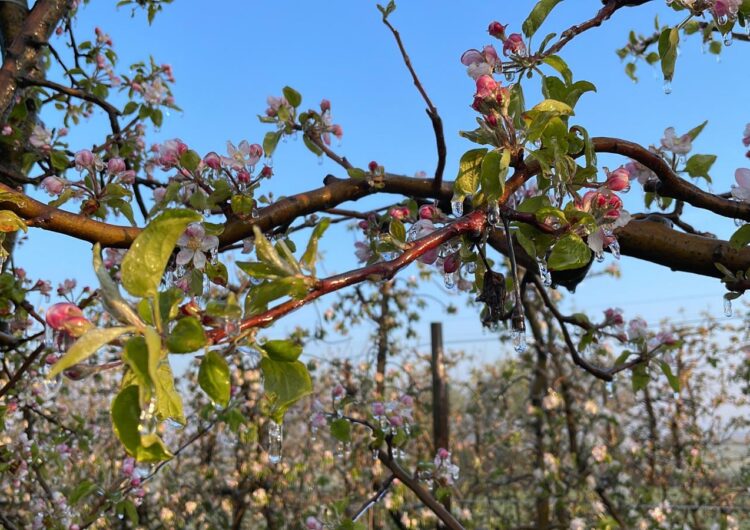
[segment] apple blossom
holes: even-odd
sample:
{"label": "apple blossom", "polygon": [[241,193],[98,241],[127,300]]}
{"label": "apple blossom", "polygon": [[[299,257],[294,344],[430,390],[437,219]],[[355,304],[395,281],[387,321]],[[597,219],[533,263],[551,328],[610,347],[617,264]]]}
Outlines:
{"label": "apple blossom", "polygon": [[176,245],[181,248],[176,257],[176,264],[179,266],[184,266],[191,262],[196,269],[203,269],[207,261],[205,253],[215,251],[219,244],[219,240],[217,236],[211,235],[206,235],[204,226],[199,223],[191,223],[178,240]]}
{"label": "apple blossom", "polygon": [[122,158],[116,157],[110,159],[107,163],[107,170],[110,175],[116,175],[125,171],[126,167],[125,161]]}
{"label": "apple blossom", "polygon": [[626,167],[623,166],[611,172],[607,176],[606,187],[613,191],[627,191],[630,186],[630,174]]}
{"label": "apple blossom", "polygon": [[29,138],[29,142],[31,146],[43,152],[48,152],[51,148],[52,136],[50,131],[45,128],[43,124],[35,124],[32,130],[32,134]]}
{"label": "apple blossom", "polygon": [[526,55],[526,46],[521,35],[517,33],[511,33],[503,43],[503,52],[506,56],[510,54],[522,56]]}
{"label": "apple blossom", "polygon": [[505,29],[508,25],[503,25],[497,21],[494,21],[489,24],[488,33],[492,36],[501,40],[505,40]]}
{"label": "apple blossom", "polygon": [[643,185],[650,180],[654,180],[658,178],[655,173],[640,163],[634,160],[633,159],[622,167],[628,171],[630,178],[638,181],[642,185]]}
{"label": "apple blossom", "polygon": [[72,337],[78,337],[82,335],[94,325],[84,316],[82,311],[79,307],[71,303],[63,302],[54,305],[49,308],[46,313],[45,318],[46,323],[54,330],[63,332]]}
{"label": "apple blossom", "polygon": [[740,7],[742,4],[742,0],[715,0],[712,10],[717,19],[721,20],[729,18],[736,18]]}
{"label": "apple blossom", "polygon": [[56,176],[48,176],[43,179],[41,183],[41,187],[51,196],[56,196],[60,194],[65,189],[66,181]]}
{"label": "apple blossom", "polygon": [[679,137],[676,135],[674,127],[669,127],[664,131],[664,136],[660,141],[663,148],[677,155],[687,155],[692,149],[692,141],[690,137],[687,133]]}
{"label": "apple blossom", "polygon": [[635,341],[644,339],[647,337],[648,329],[648,325],[646,321],[640,317],[636,317],[630,321],[627,328],[628,338],[631,341]]}
{"label": "apple blossom", "polygon": [[0,135],[4,136],[8,136],[12,134],[13,130],[11,126],[7,124],[5,124],[0,131]]}
{"label": "apple blossom", "polygon": [[750,169],[746,168],[738,168],[735,172],[735,179],[738,185],[731,185],[731,194],[735,199],[746,202],[750,202]]}
{"label": "apple blossom", "polygon": [[402,220],[408,217],[410,213],[409,208],[404,206],[399,206],[390,208],[389,213],[394,219]]}

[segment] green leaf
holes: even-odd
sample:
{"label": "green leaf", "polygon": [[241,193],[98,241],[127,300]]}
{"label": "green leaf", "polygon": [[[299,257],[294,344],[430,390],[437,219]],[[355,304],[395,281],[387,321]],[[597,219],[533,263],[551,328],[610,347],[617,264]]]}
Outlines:
{"label": "green leaf", "polygon": [[543,61],[546,64],[550,66],[560,73],[565,81],[568,85],[572,84],[572,73],[567,64],[562,58],[556,55],[551,55],[544,58]]}
{"label": "green leaf", "polygon": [[181,166],[189,171],[194,172],[198,167],[201,161],[201,158],[199,154],[193,150],[186,150],[180,157],[179,161]]}
{"label": "green leaf", "polygon": [[637,364],[632,370],[632,388],[634,392],[645,389],[647,386],[650,380],[645,364]]}
{"label": "green leaf", "polygon": [[60,172],[65,171],[69,165],[69,161],[67,156],[64,151],[53,150],[50,155],[50,161],[54,169]]}
{"label": "green leaf", "polygon": [[168,350],[173,353],[189,353],[197,351],[207,343],[207,339],[202,324],[196,317],[188,316],[178,320],[172,331],[167,338],[166,343]]}
{"label": "green leaf", "polygon": [[138,427],[140,419],[140,415],[139,390],[137,385],[130,385],[120,391],[113,401],[111,407],[111,412],[113,427],[116,435],[129,453],[135,455],[140,445],[140,435]]}
{"label": "green leaf", "polygon": [[367,177],[367,172],[362,169],[358,168],[348,168],[347,171],[348,176],[353,179],[363,179]]}
{"label": "green leaf", "polygon": [[670,386],[674,392],[680,392],[680,382],[678,377],[674,375],[669,364],[664,361],[660,361],[660,366],[662,371],[666,377]]}
{"label": "green leaf", "polygon": [[555,6],[563,0],[540,0],[534,7],[531,12],[523,23],[522,29],[526,37],[531,37],[539,28]]}
{"label": "green leaf", "polygon": [[135,240],[122,261],[121,270],[122,285],[131,294],[135,296],[146,297],[154,296],[157,292],[167,263],[180,236],[191,222],[200,222],[201,218],[198,213],[188,210],[177,209],[165,211],[148,224]]}
{"label": "green leaf", "polygon": [[704,177],[710,182],[710,177],[708,173],[718,156],[714,155],[694,154],[688,160],[686,164],[685,169],[691,177]]}
{"label": "green leaf", "polygon": [[312,392],[312,382],[306,367],[300,361],[290,362],[280,362],[264,356],[261,360],[261,368],[264,378],[264,387],[267,398],[271,401],[274,421],[281,422],[287,409],[298,400]]}
{"label": "green leaf", "polygon": [[264,138],[263,143],[263,150],[266,157],[271,157],[283,133],[284,132],[280,130],[267,132]]}
{"label": "green leaf", "polygon": [[[744,247],[750,243],[750,224],[744,224],[739,229],[734,232],[729,241],[730,245],[734,248],[739,249]],[[717,263],[717,268],[720,264]]]}
{"label": "green leaf", "polygon": [[78,339],[68,350],[51,368],[47,377],[52,378],[68,368],[84,360],[95,353],[102,347],[124,334],[136,331],[136,328],[132,326],[126,327],[102,328],[92,328]]}
{"label": "green leaf", "polygon": [[157,414],[160,419],[171,419],[185,426],[186,420],[184,414],[182,399],[175,387],[173,374],[169,363],[165,361],[158,366],[154,387],[157,403]]}
{"label": "green leaf", "polygon": [[398,219],[392,219],[389,226],[389,233],[394,241],[394,242],[402,244],[406,241],[406,230],[403,222]]}
{"label": "green leaf", "polygon": [[333,437],[342,442],[351,442],[351,426],[348,420],[341,418],[337,419],[332,421],[330,425],[330,430]]}
{"label": "green leaf", "polygon": [[677,49],[679,42],[679,32],[677,28],[672,28],[666,27],[660,35],[658,47],[661,60],[661,67],[665,81],[671,81],[673,77],[677,55]]}
{"label": "green leaf", "polygon": [[9,210],[0,210],[0,232],[15,232],[20,229],[27,233],[28,228],[24,220],[20,218],[17,214]]}
{"label": "green leaf", "polygon": [[292,362],[297,361],[303,350],[302,346],[290,340],[272,340],[266,342],[262,347],[272,360],[282,362]]}
{"label": "green leaf", "polygon": [[225,408],[229,402],[231,385],[230,382],[230,374],[229,367],[223,357],[213,350],[209,350],[204,357],[199,368],[198,381],[200,386],[210,399]]}
{"label": "green leaf", "polygon": [[591,251],[585,242],[577,234],[567,234],[558,241],[553,247],[548,260],[548,266],[550,270],[559,271],[564,270],[577,269],[586,266],[591,258]]}
{"label": "green leaf", "polygon": [[287,101],[292,107],[297,108],[301,104],[302,98],[301,94],[294,89],[286,85],[282,90],[284,97]]}
{"label": "green leaf", "polygon": [[573,115],[574,113],[572,108],[566,103],[553,99],[546,99],[534,106],[531,110],[535,111],[551,113],[553,116],[564,115]]}
{"label": "green leaf", "polygon": [[280,276],[295,275],[294,269],[282,258],[274,247],[265,236],[258,227],[254,225],[253,228],[256,253],[258,260],[270,267]]}
{"label": "green leaf", "polygon": [[145,338],[139,335],[133,337],[127,341],[121,355],[123,360],[131,370],[138,384],[144,391],[146,398],[150,397],[153,382],[151,376],[149,366],[149,356]]}
{"label": "green leaf", "polygon": [[78,503],[82,499],[86,497],[92,493],[97,489],[97,484],[87,479],[85,479],[77,484],[68,496],[68,504],[72,506]]}
{"label": "green leaf", "polygon": [[690,138],[692,142],[696,139],[708,123],[708,119],[686,133]]}
{"label": "green leaf", "polygon": [[326,217],[320,220],[320,221],[315,227],[312,232],[305,251],[300,260],[300,265],[305,269],[313,273],[315,272],[315,263],[317,259],[318,249],[318,242],[330,225],[331,219]]}
{"label": "green leaf", "polygon": [[481,172],[482,161],[488,150],[484,148],[470,150],[463,154],[459,163],[459,171],[454,184],[454,189],[455,193],[462,196],[475,194],[479,188]]}
{"label": "green leaf", "polygon": [[94,245],[93,254],[93,267],[100,284],[100,293],[102,302],[106,310],[119,321],[124,324],[135,326],[140,329],[144,328],[144,323],[135,311],[126,300],[122,297],[118,286],[111,277],[109,273],[104,267],[102,262],[100,245],[98,242]]}

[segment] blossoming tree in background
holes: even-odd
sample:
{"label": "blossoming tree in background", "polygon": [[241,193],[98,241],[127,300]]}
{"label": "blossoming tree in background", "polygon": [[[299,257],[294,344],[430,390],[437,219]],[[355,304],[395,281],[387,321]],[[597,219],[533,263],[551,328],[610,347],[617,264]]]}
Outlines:
{"label": "blossoming tree in background", "polygon": [[[165,111],[178,108],[171,94],[172,67],[151,60],[121,68],[110,37],[98,28],[90,41],[72,29],[78,1],[38,0],[30,11],[18,2],[0,2],[4,59],[0,74],[0,225],[3,266],[0,287],[2,362],[0,397],[6,435],[0,461],[7,507],[0,520],[10,528],[107,526],[109,516],[158,525],[151,502],[169,528],[182,495],[149,498],[143,483],[162,480],[178,489],[210,485],[229,500],[215,514],[197,497],[185,502],[186,512],[217,526],[283,526],[290,516],[310,528],[357,528],[366,512],[394,489],[403,501],[389,512],[394,526],[411,526],[414,498],[433,515],[416,517],[415,525],[440,523],[450,528],[518,524],[619,527],[683,524],[666,499],[654,496],[685,476],[709,474],[701,453],[720,432],[704,429],[706,394],[685,345],[696,339],[686,329],[650,333],[645,322],[609,309],[602,318],[560,312],[553,286],[575,290],[595,261],[624,254],[676,270],[718,278],[726,288],[726,308],[748,288],[750,228],[750,169],[737,168],[735,188],[724,194],[702,189],[716,156],[690,153],[705,123],[683,133],[667,127],[659,146],[645,147],[617,137],[592,137],[575,119],[576,103],[597,89],[591,81],[577,80],[562,55],[567,44],[626,8],[648,9],[649,0],[606,0],[594,16],[532,47],[532,39],[559,0],[539,0],[519,29],[492,21],[487,30],[497,44],[466,51],[460,59],[472,81],[477,127],[460,134],[478,145],[462,155],[454,182],[446,181],[446,145],[441,117],[421,82],[391,21],[395,3],[378,7],[424,102],[436,136],[437,164],[429,178],[405,177],[376,161],[357,166],[331,146],[342,134],[328,99],[309,107],[291,86],[270,99],[261,121],[272,128],[261,141],[228,142],[226,152],[198,153],[180,138],[146,148],[149,127],[160,127]],[[464,407],[475,431],[461,431],[455,447],[429,447],[420,437],[419,380],[386,373],[386,357],[393,350],[394,308],[405,307],[418,286],[399,283],[398,273],[414,261],[443,276],[447,288],[472,292],[482,323],[512,343],[519,360],[500,367],[500,387],[477,372],[471,392],[495,396]],[[336,306],[379,325],[376,374],[346,366],[322,373],[316,390],[302,355],[306,333],[280,338],[270,325],[296,309],[349,287]],[[715,54],[734,40],[746,40],[750,3],[737,0],[671,0],[676,19],[647,36],[632,35],[620,54],[634,78],[636,59],[659,65],[669,92],[682,39],[700,38]],[[58,301],[39,308],[30,302],[32,293],[53,294],[49,282],[27,278],[13,254],[17,233],[45,230],[92,243],[98,290],[79,290],[73,280],[57,288]],[[277,198],[264,190],[279,141],[299,135],[310,152],[339,164],[343,178],[327,175],[322,187]],[[362,235],[353,252],[361,266],[327,278],[317,274],[318,247],[331,223],[355,218]],[[328,430],[344,456],[357,445],[356,466],[337,480],[313,478],[316,461],[309,446],[319,431]],[[681,219],[686,205],[741,222],[727,242],[701,232]],[[111,130],[94,146],[69,145],[68,130],[96,112],[105,114]],[[685,505],[709,500],[727,508],[724,477],[711,475],[711,482],[690,483],[678,492]],[[641,392],[648,408],[647,437],[617,424],[634,413],[625,405]],[[310,404],[310,427],[283,420],[301,399],[325,387],[331,394]],[[296,486],[317,488],[329,509],[285,501]],[[197,352],[197,365],[182,385],[176,381],[169,358]],[[630,374],[633,393],[599,416],[615,395],[609,384],[616,374]],[[271,476],[269,465],[287,465],[281,454],[284,444],[311,466]],[[625,211],[621,197],[637,181],[646,201],[644,214]],[[472,438],[475,485],[463,490],[457,481]],[[377,210],[342,210],[341,203],[399,195]],[[512,499],[518,507],[512,514],[478,497],[481,490]],[[122,1],[155,17],[169,1]],[[599,152],[623,156],[622,165],[611,171],[596,165]],[[632,459],[649,464],[646,476],[622,476]],[[376,461],[379,472],[365,477],[362,453]],[[486,504],[452,509],[450,497]],[[308,230],[305,247],[297,249],[290,235]],[[354,510],[345,496],[353,491],[366,501]],[[39,114],[54,109],[59,122],[41,123]],[[324,486],[346,484],[342,501]],[[704,377],[725,377],[717,360]],[[526,78],[540,80],[541,94],[531,94]],[[601,400],[587,397],[598,382],[604,382]],[[527,437],[511,435],[516,422],[525,423]],[[78,483],[67,483],[55,470],[75,475]],[[514,406],[496,410],[497,395]],[[214,479],[233,470],[223,487]],[[750,145],[750,129],[737,140]],[[91,402],[92,418],[79,414]]]}

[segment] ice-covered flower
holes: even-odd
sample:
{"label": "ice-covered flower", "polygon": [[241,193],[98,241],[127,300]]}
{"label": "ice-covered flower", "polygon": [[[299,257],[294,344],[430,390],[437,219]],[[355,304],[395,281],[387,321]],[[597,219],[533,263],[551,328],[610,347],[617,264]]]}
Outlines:
{"label": "ice-covered flower", "polygon": [[636,317],[629,322],[627,330],[629,340],[632,341],[644,339],[647,337],[648,329],[648,325],[646,321],[640,317]]}
{"label": "ice-covered flower", "polygon": [[29,138],[29,143],[35,148],[43,152],[48,152],[51,148],[52,136],[50,131],[45,128],[43,124],[35,124],[30,137]]}
{"label": "ice-covered flower", "polygon": [[161,105],[167,97],[168,93],[167,87],[163,83],[160,77],[156,77],[152,82],[145,82],[140,86],[143,97],[146,103],[155,106]]}
{"label": "ice-covered flower", "polygon": [[504,55],[517,55],[521,56],[526,55],[526,46],[521,35],[517,33],[514,33],[509,35],[503,44],[503,51]]}
{"label": "ice-covered flower", "polygon": [[731,185],[731,193],[734,198],[741,201],[750,202],[750,169],[746,168],[738,168],[735,172],[735,177],[737,185]]}
{"label": "ice-covered flower", "polygon": [[57,196],[63,191],[65,187],[66,181],[56,176],[48,176],[43,179],[41,183],[41,187],[51,196]]}
{"label": "ice-covered flower", "polygon": [[658,178],[655,173],[640,163],[634,160],[632,160],[623,166],[628,172],[631,179],[637,180],[642,185],[643,185],[650,180],[653,180]]}
{"label": "ice-covered flower", "polygon": [[225,164],[236,170],[241,170],[248,166],[252,167],[255,166],[263,154],[263,148],[258,144],[251,144],[246,140],[242,140],[237,147],[230,141],[227,142],[227,149],[228,157],[221,157]]}
{"label": "ice-covered flower", "polygon": [[219,240],[217,236],[211,235],[206,235],[204,227],[199,223],[192,223],[180,237],[176,244],[181,248],[176,257],[176,262],[178,266],[184,266],[192,261],[193,265],[196,269],[202,269],[207,262],[205,252],[210,252],[216,249],[219,244]]}
{"label": "ice-covered flower", "polygon": [[714,15],[719,19],[736,18],[740,7],[742,4],[742,0],[715,0],[713,10]]}
{"label": "ice-covered flower", "polygon": [[665,130],[664,135],[660,142],[663,148],[677,155],[687,155],[692,149],[692,141],[690,137],[687,133],[677,137],[674,127],[670,127]]}
{"label": "ice-covered flower", "polygon": [[355,244],[355,255],[360,262],[364,263],[368,261],[372,256],[372,252],[370,247],[368,244],[358,241]]}

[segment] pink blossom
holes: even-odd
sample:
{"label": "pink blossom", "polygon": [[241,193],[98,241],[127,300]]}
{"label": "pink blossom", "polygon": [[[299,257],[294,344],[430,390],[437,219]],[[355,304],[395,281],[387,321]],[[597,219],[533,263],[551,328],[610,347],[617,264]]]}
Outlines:
{"label": "pink blossom", "polygon": [[390,209],[389,214],[395,219],[402,220],[408,217],[410,213],[409,208],[404,206],[398,206]]}
{"label": "pink blossom", "polygon": [[443,269],[446,274],[450,274],[456,272],[460,266],[461,262],[460,258],[458,253],[454,253],[445,258],[443,265]]}
{"label": "pink blossom", "polygon": [[32,130],[32,133],[29,139],[29,143],[35,148],[43,152],[48,152],[51,148],[52,137],[51,136],[51,132],[47,130],[42,124],[36,124]]}
{"label": "pink blossom", "polygon": [[355,255],[360,263],[366,263],[372,256],[372,252],[369,245],[365,243],[357,241],[354,245],[355,245]]}
{"label": "pink blossom", "polygon": [[324,412],[315,412],[311,418],[311,426],[317,429],[326,426],[327,422]]}
{"label": "pink blossom", "polygon": [[476,92],[475,97],[483,99],[487,99],[493,97],[499,85],[491,76],[487,75],[481,75],[476,81]]}
{"label": "pink blossom", "polygon": [[656,174],[645,166],[633,159],[622,167],[628,171],[630,178],[638,181],[642,185],[649,181],[657,178]]}
{"label": "pink blossom", "polygon": [[157,162],[161,165],[163,169],[169,169],[178,165],[180,156],[188,150],[188,146],[179,139],[172,139],[155,146],[158,153]]}
{"label": "pink blossom", "polygon": [[326,113],[324,112],[329,112],[331,108],[331,104],[329,100],[325,99],[323,99],[320,104],[320,106],[321,112]]}
{"label": "pink blossom", "polygon": [[450,458],[451,454],[447,449],[443,448],[439,448],[437,452],[437,455],[440,460],[445,460]]}
{"label": "pink blossom", "polygon": [[49,176],[41,181],[41,186],[49,195],[53,196],[57,196],[64,190],[66,182],[62,179],[56,176]]}
{"label": "pink blossom", "polygon": [[125,162],[122,158],[116,157],[110,159],[107,163],[107,170],[110,175],[115,175],[123,172],[126,170],[126,166]]}
{"label": "pink blossom", "polygon": [[731,193],[734,198],[740,201],[750,202],[750,169],[746,168],[738,168],[735,172],[735,179],[737,183],[737,186],[733,185],[731,187]]}
{"label": "pink blossom", "polygon": [[125,184],[133,184],[135,181],[136,175],[134,170],[128,170],[119,174],[119,181]]}
{"label": "pink blossom", "polygon": [[692,141],[690,137],[687,133],[679,137],[676,135],[674,127],[670,127],[665,130],[664,135],[660,142],[663,148],[677,155],[687,155],[692,149]]}
{"label": "pink blossom", "polygon": [[103,70],[106,66],[106,61],[105,57],[101,54],[96,55],[96,63],[98,68]]}
{"label": "pink blossom", "polygon": [[221,166],[221,157],[216,153],[212,151],[206,154],[203,160],[204,165],[205,165],[211,169],[215,170],[219,170]]}
{"label": "pink blossom", "polygon": [[379,167],[378,163],[376,161],[372,161],[368,164],[368,168],[371,173],[376,173]]}
{"label": "pink blossom", "polygon": [[340,141],[343,136],[343,130],[340,124],[334,124],[331,128],[331,134],[333,134]]}
{"label": "pink blossom", "polygon": [[324,530],[324,526],[317,518],[313,516],[309,516],[305,522],[305,526],[307,530]]}
{"label": "pink blossom", "polygon": [[629,322],[627,331],[629,340],[633,341],[647,338],[648,326],[646,321],[640,317],[636,317]]}
{"label": "pink blossom", "polygon": [[158,106],[163,102],[168,93],[166,86],[165,87],[161,79],[158,77],[151,82],[147,82],[142,85],[141,90],[145,102],[153,106]]}
{"label": "pink blossom", "polygon": [[4,136],[8,136],[12,134],[13,130],[11,126],[7,124],[5,124],[0,131],[0,135]]}
{"label": "pink blossom", "polygon": [[259,144],[251,144],[246,140],[242,140],[237,147],[230,141],[227,142],[227,147],[228,157],[221,157],[224,163],[236,170],[244,169],[247,166],[255,166],[264,152],[262,148]]}
{"label": "pink blossom", "polygon": [[619,308],[609,308],[604,311],[605,318],[605,322],[607,325],[620,326],[624,324],[623,311]]}
{"label": "pink blossom", "polygon": [[628,171],[625,167],[620,167],[608,174],[606,185],[611,191],[627,191],[630,185],[630,175]]}
{"label": "pink blossom", "polygon": [[337,384],[332,391],[332,396],[335,398],[340,398],[344,396],[346,392],[345,388],[340,384]]}
{"label": "pink blossom", "polygon": [[505,40],[505,29],[508,25],[503,25],[497,21],[494,21],[489,24],[488,33],[492,36],[501,40]]}
{"label": "pink blossom", "polygon": [[426,219],[430,220],[435,218],[438,214],[438,209],[434,205],[430,204],[424,204],[419,209],[419,215],[420,219]]}
{"label": "pink blossom", "polygon": [[713,8],[714,15],[718,18],[736,18],[740,7],[742,3],[742,0],[715,0]]}
{"label": "pink blossom", "polygon": [[745,147],[750,147],[750,123],[748,123],[745,127],[743,134],[743,138],[742,142]]}
{"label": "pink blossom", "polygon": [[84,149],[77,152],[74,157],[76,169],[81,172],[84,169],[92,169],[94,164],[94,156],[92,152],[88,149]]}
{"label": "pink blossom", "polygon": [[289,105],[287,101],[284,97],[278,97],[270,96],[267,98],[268,108],[266,109],[266,113],[269,117],[273,117],[277,116],[278,112],[281,107],[285,107]]}
{"label": "pink blossom", "polygon": [[172,66],[169,64],[162,64],[161,67],[162,70],[165,74],[170,82],[174,83],[175,81],[173,70]]}
{"label": "pink blossom", "polygon": [[167,190],[165,187],[158,187],[153,190],[153,198],[154,202],[158,203],[164,200]]}
{"label": "pink blossom", "polygon": [[64,302],[53,305],[49,308],[45,316],[45,321],[53,330],[65,332],[74,337],[79,337],[86,331],[92,327],[91,322],[83,316],[83,313],[79,307],[74,304]]}
{"label": "pink blossom", "polygon": [[526,46],[521,35],[517,33],[511,33],[508,37],[503,44],[503,52],[506,56],[510,54],[517,55],[526,55]]}
{"label": "pink blossom", "polygon": [[385,415],[386,413],[386,409],[384,403],[380,402],[374,402],[372,405],[373,415],[376,417],[381,417]]}

